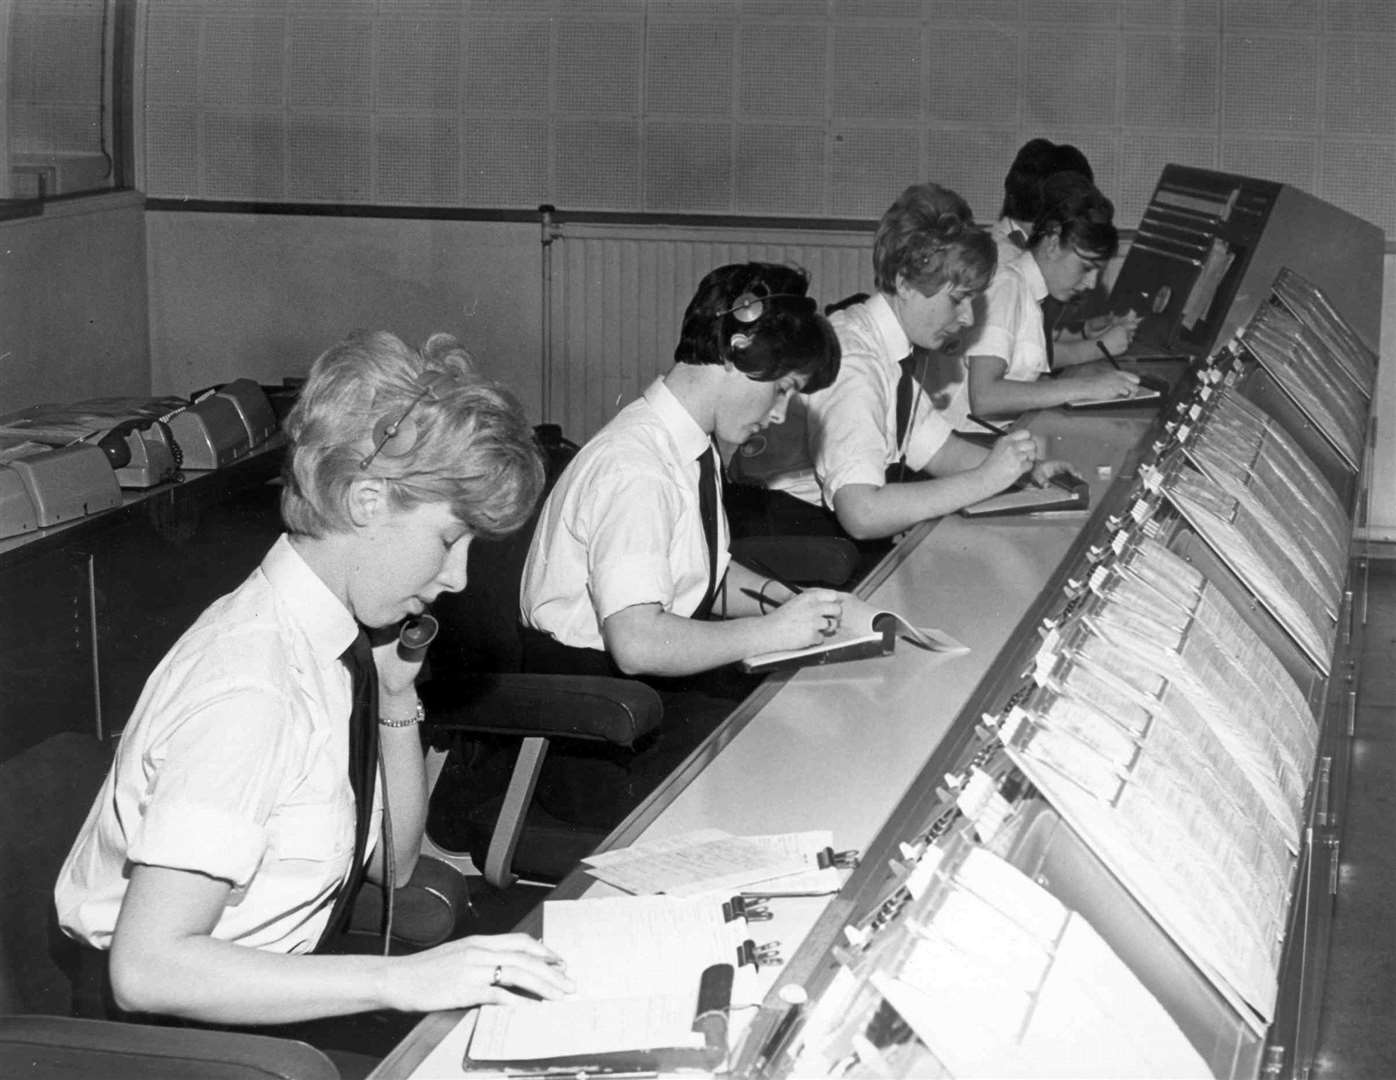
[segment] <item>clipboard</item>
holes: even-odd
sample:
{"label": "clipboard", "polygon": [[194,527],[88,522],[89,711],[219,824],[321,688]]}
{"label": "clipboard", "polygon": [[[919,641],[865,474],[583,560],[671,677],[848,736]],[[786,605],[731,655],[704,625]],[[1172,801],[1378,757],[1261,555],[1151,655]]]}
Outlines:
{"label": "clipboard", "polygon": [[760,969],[781,964],[780,942],[756,942],[750,926],[764,920],[758,903],[736,896],[721,900],[709,897],[629,896],[543,902],[544,939],[564,958],[578,991],[560,1000],[481,1006],[462,1059],[465,1070],[522,1069],[534,1074],[597,1072],[651,1073],[694,1068],[716,1071],[728,1057],[727,1016],[732,1004],[756,1000]]}
{"label": "clipboard", "polygon": [[563,1080],[569,1071],[575,1075],[604,1076],[609,1073],[649,1073],[660,1074],[682,1070],[717,1071],[728,1057],[728,1012],[731,1000],[734,972],[732,964],[714,964],[702,973],[692,1030],[705,1038],[703,1047],[666,1047],[535,1058],[482,1058],[474,1055],[475,1035],[467,1048],[462,1067],[468,1072],[474,1067],[500,1068],[527,1070],[523,1077],[560,1075]]}

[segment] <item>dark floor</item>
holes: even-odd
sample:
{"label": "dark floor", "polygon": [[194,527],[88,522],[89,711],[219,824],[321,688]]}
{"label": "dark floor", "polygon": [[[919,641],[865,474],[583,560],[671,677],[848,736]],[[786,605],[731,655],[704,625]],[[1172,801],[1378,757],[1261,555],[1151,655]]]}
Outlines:
{"label": "dark floor", "polygon": [[1368,609],[1359,663],[1358,700],[1352,754],[1352,771],[1341,851],[1341,873],[1313,1077],[1325,1080],[1385,1080],[1396,1077],[1396,661],[1396,560],[1382,559],[1371,562]]}

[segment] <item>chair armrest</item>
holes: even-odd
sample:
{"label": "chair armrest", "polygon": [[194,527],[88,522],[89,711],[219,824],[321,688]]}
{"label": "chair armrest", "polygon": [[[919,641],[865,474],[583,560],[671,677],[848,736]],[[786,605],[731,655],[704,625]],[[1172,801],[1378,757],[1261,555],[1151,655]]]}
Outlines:
{"label": "chair armrest", "polygon": [[860,557],[858,548],[850,541],[841,537],[804,535],[744,536],[731,542],[731,553],[733,560],[759,573],[777,577],[784,581],[835,588],[845,587],[858,569]]}
{"label": "chair armrest", "polygon": [[427,715],[428,732],[459,731],[585,739],[627,747],[658,727],[663,715],[662,701],[654,689],[640,681],[613,677],[503,673],[494,673],[432,681],[420,688]]}
{"label": "chair armrest", "polygon": [[191,1080],[198,1077],[241,1078],[260,1080],[339,1080],[339,1071],[324,1053],[302,1042],[264,1035],[39,1015],[0,1016],[0,1074],[15,1076],[91,1077],[106,1080]]}

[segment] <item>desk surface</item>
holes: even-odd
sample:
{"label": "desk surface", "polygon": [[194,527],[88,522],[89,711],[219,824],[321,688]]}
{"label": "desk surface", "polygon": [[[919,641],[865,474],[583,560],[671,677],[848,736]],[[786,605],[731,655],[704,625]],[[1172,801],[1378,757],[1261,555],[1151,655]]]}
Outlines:
{"label": "desk surface", "polygon": [[[873,602],[904,614],[917,624],[942,629],[971,648],[966,654],[929,654],[900,642],[893,655],[772,676],[678,770],[607,839],[605,848],[662,839],[701,828],[721,828],[738,835],[830,828],[837,848],[866,850],[1009,644],[1033,629],[1024,625],[1093,512],[1073,511],[1057,514],[973,520],[953,516],[915,528],[871,576],[864,594]],[[1096,509],[1154,419],[1153,414],[1051,414],[1035,416],[1031,429],[1049,439],[1049,456],[1072,461],[1089,481]],[[464,1075],[458,1011],[427,1017],[371,1075],[378,1080]],[[558,887],[553,898],[610,895],[617,891],[577,871]]]}

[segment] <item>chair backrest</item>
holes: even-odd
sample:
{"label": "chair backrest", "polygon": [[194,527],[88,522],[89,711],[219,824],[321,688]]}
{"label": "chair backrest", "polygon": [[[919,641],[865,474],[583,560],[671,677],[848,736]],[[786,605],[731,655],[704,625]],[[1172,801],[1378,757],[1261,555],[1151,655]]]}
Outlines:
{"label": "chair backrest", "polygon": [[39,1080],[288,1080],[340,1080],[340,1072],[326,1055],[303,1042],[261,1035],[36,1015],[0,1016],[0,1075]]}
{"label": "chair backrest", "polygon": [[[449,679],[451,672],[518,672],[522,665],[522,649],[518,632],[519,586],[528,549],[541,510],[542,498],[524,526],[508,538],[496,541],[474,540],[468,558],[467,587],[459,593],[442,595],[432,606],[441,628],[429,654],[433,677]],[[546,424],[535,427],[535,436],[545,457],[546,471],[544,498],[579,447],[565,438],[557,425]]]}

